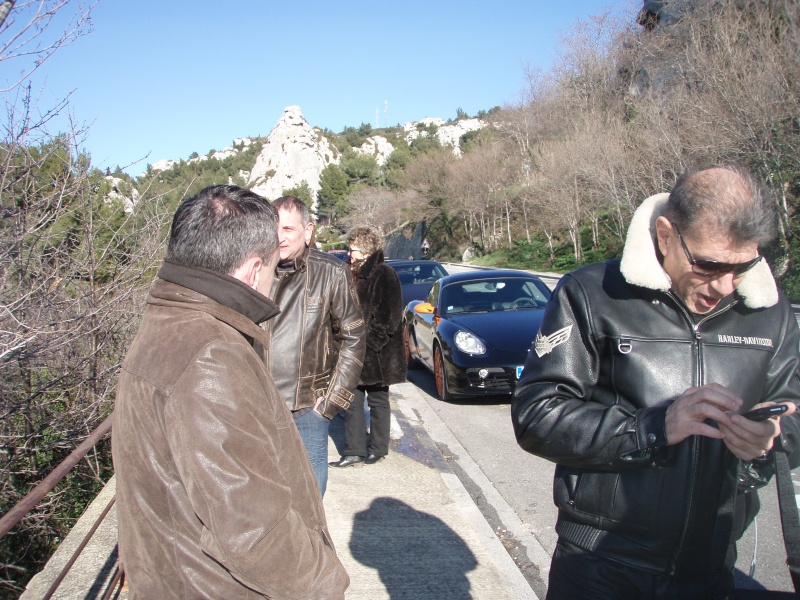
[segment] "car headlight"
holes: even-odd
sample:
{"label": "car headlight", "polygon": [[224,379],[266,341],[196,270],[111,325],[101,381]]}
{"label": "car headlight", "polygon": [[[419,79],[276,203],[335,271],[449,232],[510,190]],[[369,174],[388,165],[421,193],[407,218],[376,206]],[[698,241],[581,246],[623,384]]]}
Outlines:
{"label": "car headlight", "polygon": [[461,351],[467,354],[474,355],[480,355],[486,353],[486,346],[481,340],[469,332],[464,331],[460,331],[455,334],[454,340],[456,347]]}

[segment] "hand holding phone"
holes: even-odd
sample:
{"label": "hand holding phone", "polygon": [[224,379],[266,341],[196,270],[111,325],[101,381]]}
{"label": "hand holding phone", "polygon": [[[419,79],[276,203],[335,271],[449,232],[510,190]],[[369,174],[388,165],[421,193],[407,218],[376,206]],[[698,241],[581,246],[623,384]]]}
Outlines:
{"label": "hand holding phone", "polygon": [[788,410],[788,406],[785,404],[778,404],[754,409],[741,415],[742,416],[750,420],[759,422],[764,421],[774,416],[780,416]]}

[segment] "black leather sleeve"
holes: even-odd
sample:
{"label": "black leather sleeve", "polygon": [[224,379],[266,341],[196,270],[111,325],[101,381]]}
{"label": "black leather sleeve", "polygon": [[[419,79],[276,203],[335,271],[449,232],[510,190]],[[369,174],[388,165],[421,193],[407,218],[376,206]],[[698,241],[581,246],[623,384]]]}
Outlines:
{"label": "black leather sleeve", "polygon": [[[800,405],[800,332],[792,309],[787,300],[782,297],[785,308],[783,312],[784,320],[783,326],[784,336],[772,362],[767,378],[767,385],[764,396],[761,401],[785,402],[789,401]],[[780,419],[781,435],[776,441],[774,450],[787,452],[791,469],[800,466],[800,410],[791,415]]]}
{"label": "black leather sleeve", "polygon": [[577,279],[568,275],[562,279],[546,309],[535,348],[530,353],[512,402],[512,420],[518,443],[526,451],[566,466],[615,471],[659,464],[669,460],[664,423],[666,406],[637,407],[615,403],[605,404],[596,400],[595,392],[603,359],[599,341],[594,330],[588,295]]}

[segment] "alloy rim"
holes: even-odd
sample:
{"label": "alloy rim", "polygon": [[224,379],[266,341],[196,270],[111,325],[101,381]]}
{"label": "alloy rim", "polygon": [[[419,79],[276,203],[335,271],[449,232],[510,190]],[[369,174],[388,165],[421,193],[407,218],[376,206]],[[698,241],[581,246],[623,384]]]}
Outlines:
{"label": "alloy rim", "polygon": [[441,351],[436,347],[434,354],[434,368],[435,382],[438,394],[442,398],[444,387],[444,370],[442,362]]}

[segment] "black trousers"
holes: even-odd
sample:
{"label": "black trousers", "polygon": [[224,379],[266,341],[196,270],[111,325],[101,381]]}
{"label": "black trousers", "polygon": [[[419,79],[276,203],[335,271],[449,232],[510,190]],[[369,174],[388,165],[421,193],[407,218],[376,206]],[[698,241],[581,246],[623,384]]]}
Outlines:
{"label": "black trousers", "polygon": [[[364,457],[370,454],[384,456],[388,454],[391,412],[389,400],[389,386],[358,386],[354,392],[355,396],[353,401],[345,413],[345,456],[359,456]],[[370,427],[369,446],[367,446],[364,406],[365,396],[370,410]]]}
{"label": "black trousers", "polygon": [[732,596],[733,581],[732,572],[719,573],[716,577],[706,576],[698,580],[680,580],[627,566],[607,559],[559,539],[551,564],[546,600],[723,600]]}

